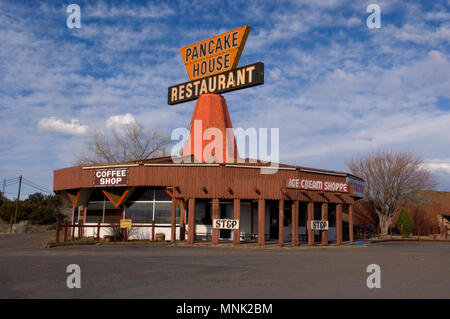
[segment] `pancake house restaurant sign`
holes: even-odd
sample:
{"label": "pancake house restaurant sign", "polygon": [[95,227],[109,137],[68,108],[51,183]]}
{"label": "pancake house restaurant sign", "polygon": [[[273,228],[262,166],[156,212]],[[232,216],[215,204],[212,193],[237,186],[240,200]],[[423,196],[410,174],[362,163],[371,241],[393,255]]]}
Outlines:
{"label": "pancake house restaurant sign", "polygon": [[297,178],[289,178],[286,182],[287,189],[288,188],[300,189],[307,190],[312,190],[323,191],[336,192],[349,193],[349,187],[348,183],[343,183],[327,181],[317,180],[313,180]]}
{"label": "pancake house restaurant sign", "polygon": [[129,173],[128,168],[116,168],[112,169],[96,169],[94,172],[94,187],[105,187],[124,186],[128,186],[128,181]]}
{"label": "pancake house restaurant sign", "polygon": [[237,68],[245,43],[251,28],[247,25],[239,28],[179,49],[190,80],[191,81],[172,86],[168,88],[168,104],[171,105],[189,101],[196,99],[202,94],[213,93],[217,94],[237,90],[262,84],[264,83],[264,64],[260,62],[239,68]]}

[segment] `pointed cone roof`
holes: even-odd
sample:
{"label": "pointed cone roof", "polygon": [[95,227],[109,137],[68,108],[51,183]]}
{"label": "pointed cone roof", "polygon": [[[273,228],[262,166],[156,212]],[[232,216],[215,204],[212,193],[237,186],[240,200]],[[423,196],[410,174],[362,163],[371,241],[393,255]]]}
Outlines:
{"label": "pointed cone roof", "polygon": [[212,163],[210,162],[223,163],[233,161],[238,157],[238,153],[237,146],[232,128],[232,124],[225,99],[220,94],[203,94],[198,99],[194,110],[189,129],[189,137],[182,150],[182,156],[194,155],[196,161],[203,163]]}

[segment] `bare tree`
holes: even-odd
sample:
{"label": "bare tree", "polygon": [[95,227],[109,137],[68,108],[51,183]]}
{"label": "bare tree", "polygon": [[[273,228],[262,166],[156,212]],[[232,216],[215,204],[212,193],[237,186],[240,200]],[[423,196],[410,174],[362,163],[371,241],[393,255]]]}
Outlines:
{"label": "bare tree", "polygon": [[410,202],[414,202],[418,200],[417,192],[421,190],[433,189],[436,185],[435,181],[430,172],[424,169],[422,160],[415,154],[411,152],[402,152],[384,151],[380,150],[359,158],[350,160],[347,165],[351,173],[357,176],[364,178],[366,182],[366,199],[373,204],[379,219],[381,234],[387,234],[392,217],[400,206]]}
{"label": "bare tree", "polygon": [[138,123],[124,124],[120,130],[113,128],[110,136],[97,132],[86,141],[86,154],[81,154],[77,156],[76,162],[80,165],[106,163],[115,163],[139,160],[167,155],[167,147],[170,142],[170,137],[162,135],[157,129],[146,132]]}

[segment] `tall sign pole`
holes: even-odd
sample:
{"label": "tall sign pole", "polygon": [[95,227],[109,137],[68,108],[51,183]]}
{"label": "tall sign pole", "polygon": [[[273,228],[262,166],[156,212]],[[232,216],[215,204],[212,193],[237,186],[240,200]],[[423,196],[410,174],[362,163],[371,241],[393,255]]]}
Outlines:
{"label": "tall sign pole", "polygon": [[19,181],[18,195],[17,200],[15,213],[14,218],[14,224],[16,224],[17,217],[19,208],[20,200],[21,185],[22,181],[22,176],[20,176]]}

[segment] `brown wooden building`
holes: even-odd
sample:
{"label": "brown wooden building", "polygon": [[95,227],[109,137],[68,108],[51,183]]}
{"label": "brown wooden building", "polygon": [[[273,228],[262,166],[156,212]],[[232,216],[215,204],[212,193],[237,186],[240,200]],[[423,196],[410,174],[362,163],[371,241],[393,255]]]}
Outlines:
{"label": "brown wooden building", "polygon": [[[54,192],[64,194],[73,204],[73,220],[88,223],[111,223],[123,218],[132,219],[134,224],[147,224],[166,225],[167,237],[173,242],[184,240],[191,244],[198,240],[207,240],[213,244],[228,240],[239,246],[240,242],[255,241],[262,247],[267,241],[297,245],[303,242],[311,245],[316,242],[341,244],[345,239],[353,244],[353,203],[361,197],[354,189],[365,182],[359,178],[345,173],[280,164],[276,167],[271,167],[267,164],[245,162],[216,164],[179,163],[170,157],[165,157],[127,163],[69,167],[54,171]],[[237,229],[219,229],[212,226],[213,219],[233,219],[239,221]],[[310,223],[315,220],[328,221],[328,230],[313,230]],[[149,236],[141,233],[140,238]]]}

